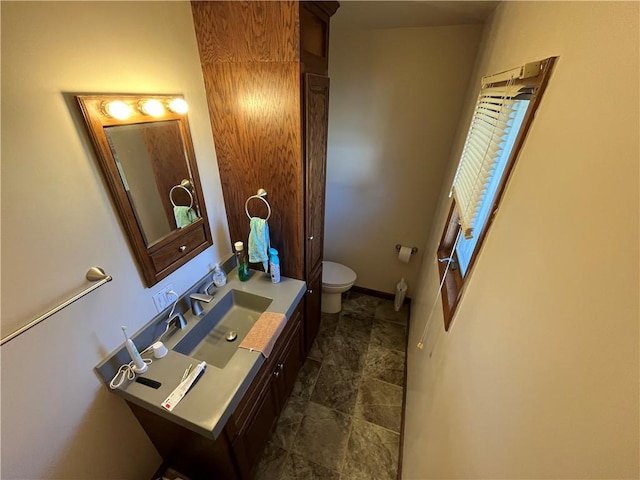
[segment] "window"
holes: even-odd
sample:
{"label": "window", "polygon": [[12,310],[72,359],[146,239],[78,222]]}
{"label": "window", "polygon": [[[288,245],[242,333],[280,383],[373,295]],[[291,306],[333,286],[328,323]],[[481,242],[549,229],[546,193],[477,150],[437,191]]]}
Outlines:
{"label": "window", "polygon": [[[513,148],[517,134],[520,130],[525,114],[530,102],[531,101],[527,99],[514,100],[513,111],[510,120],[510,125],[502,140],[503,145],[496,160],[493,173],[487,180],[482,200],[479,203],[479,208],[475,220],[474,231],[481,231],[488,219],[501,179],[504,174],[510,154]],[[456,253],[461,275],[464,277],[468,269],[469,264],[478,242],[478,235],[472,235],[470,239],[461,234],[456,247]]]}
{"label": "window", "polygon": [[551,58],[542,61],[529,63],[519,68],[484,78],[451,190],[452,205],[437,253],[441,284],[441,290],[444,313],[445,330],[449,329],[457,307],[461,299],[466,281],[470,275],[483,241],[495,215],[510,173],[520,151],[549,78],[555,59]]}

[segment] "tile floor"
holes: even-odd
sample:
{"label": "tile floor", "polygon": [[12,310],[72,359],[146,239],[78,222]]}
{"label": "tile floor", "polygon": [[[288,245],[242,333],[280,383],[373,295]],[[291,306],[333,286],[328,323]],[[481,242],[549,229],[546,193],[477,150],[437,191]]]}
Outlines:
{"label": "tile floor", "polygon": [[407,306],[395,313],[393,302],[349,291],[343,300],[343,311],[334,315],[323,314],[320,332],[298,376],[293,393],[283,411],[276,430],[265,451],[256,473],[256,480],[322,479],[331,480],[383,480],[397,477],[408,314]]}

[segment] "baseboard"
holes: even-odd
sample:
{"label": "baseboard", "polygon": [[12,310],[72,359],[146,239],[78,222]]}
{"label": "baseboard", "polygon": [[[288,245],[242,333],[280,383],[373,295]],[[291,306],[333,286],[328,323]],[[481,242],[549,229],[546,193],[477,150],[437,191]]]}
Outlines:
{"label": "baseboard", "polygon": [[409,332],[411,317],[411,305],[408,301],[408,308],[407,329],[405,353],[404,376],[402,408],[400,439],[397,474],[397,479],[402,480],[402,465],[403,455],[404,435],[405,429],[406,407],[407,384],[408,362],[409,336]]}
{"label": "baseboard", "polygon": [[[355,285],[349,290],[359,293],[367,295],[385,299],[394,301],[395,297],[395,294],[384,292],[379,291]],[[411,299],[406,297],[404,301],[405,304],[410,305]]]}

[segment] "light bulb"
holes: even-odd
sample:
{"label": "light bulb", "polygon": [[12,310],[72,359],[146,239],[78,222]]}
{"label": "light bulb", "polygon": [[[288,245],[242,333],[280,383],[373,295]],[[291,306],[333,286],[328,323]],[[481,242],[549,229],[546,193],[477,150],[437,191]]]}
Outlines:
{"label": "light bulb", "polygon": [[111,101],[104,106],[104,110],[106,114],[116,119],[121,120],[126,120],[130,116],[131,112],[131,108],[125,102],[121,101]]}
{"label": "light bulb", "polygon": [[159,100],[154,99],[144,100],[144,101],[140,102],[140,109],[144,114],[156,117],[161,116],[164,112],[164,108],[162,104]]}
{"label": "light bulb", "polygon": [[185,114],[188,110],[188,105],[186,101],[184,99],[180,98],[175,98],[168,103],[168,108],[173,112],[179,114]]}

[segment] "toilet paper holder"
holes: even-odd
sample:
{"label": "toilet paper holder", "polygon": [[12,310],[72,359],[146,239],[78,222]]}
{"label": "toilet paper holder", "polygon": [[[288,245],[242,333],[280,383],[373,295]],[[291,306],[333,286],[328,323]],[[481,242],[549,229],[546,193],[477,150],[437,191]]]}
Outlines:
{"label": "toilet paper holder", "polygon": [[[418,248],[416,247],[412,247],[411,250],[411,254],[413,255],[417,253],[418,252]],[[399,252],[402,246],[400,244],[396,244],[395,246],[395,250]]]}

